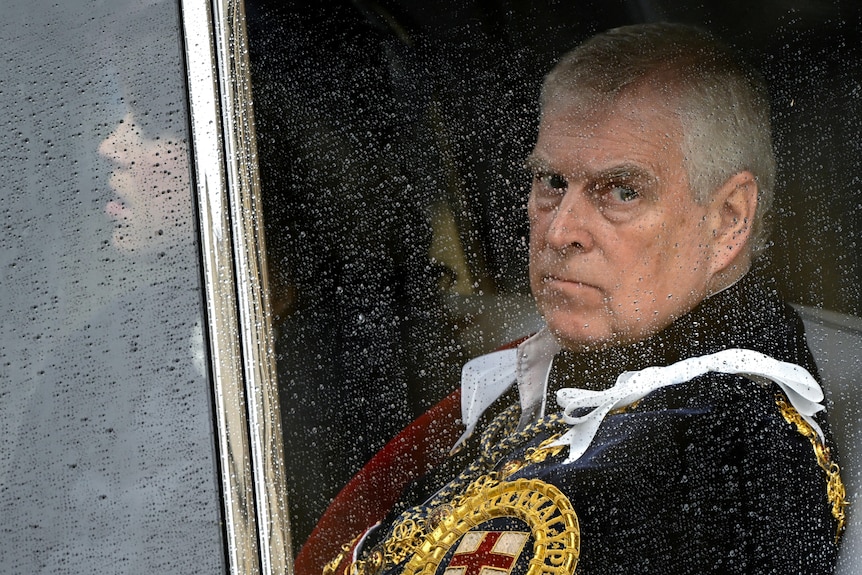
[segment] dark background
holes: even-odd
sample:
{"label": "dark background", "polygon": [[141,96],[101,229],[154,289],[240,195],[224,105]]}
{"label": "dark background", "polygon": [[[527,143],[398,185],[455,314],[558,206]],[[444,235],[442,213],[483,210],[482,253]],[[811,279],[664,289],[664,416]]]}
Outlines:
{"label": "dark background", "polygon": [[[419,413],[456,386],[461,364],[472,352],[463,337],[471,316],[452,313],[453,301],[473,297],[502,299],[527,294],[527,220],[524,208],[529,180],[520,165],[532,147],[537,128],[539,84],[558,56],[597,31],[630,23],[668,19],[702,25],[725,39],[765,74],[772,94],[775,145],[779,164],[773,237],[767,260],[787,300],[862,316],[858,244],[862,226],[862,141],[862,53],[859,40],[862,10],[854,2],[713,0],[680,7],[675,2],[633,1],[536,2],[528,1],[325,1],[314,3],[253,0],[246,2],[269,263],[278,332],[278,361],[295,538],[301,543],[330,498],[383,443]],[[470,295],[452,289],[453,270],[427,257],[433,237],[430,213],[439,205],[448,206],[455,220],[472,286]],[[491,349],[503,342],[490,339],[482,344]]]}

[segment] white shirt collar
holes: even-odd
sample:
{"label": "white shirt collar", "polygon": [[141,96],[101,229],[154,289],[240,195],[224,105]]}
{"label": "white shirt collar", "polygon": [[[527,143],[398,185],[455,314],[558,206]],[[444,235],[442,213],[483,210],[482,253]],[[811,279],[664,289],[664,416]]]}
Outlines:
{"label": "white shirt collar", "polygon": [[507,349],[480,356],[468,362],[462,369],[462,394],[461,401],[462,421],[466,428],[453,449],[459,447],[473,432],[482,414],[516,382],[518,386],[522,412],[521,428],[544,414],[547,394],[547,383],[553,358],[561,348],[545,326],[538,332],[513,349]]}

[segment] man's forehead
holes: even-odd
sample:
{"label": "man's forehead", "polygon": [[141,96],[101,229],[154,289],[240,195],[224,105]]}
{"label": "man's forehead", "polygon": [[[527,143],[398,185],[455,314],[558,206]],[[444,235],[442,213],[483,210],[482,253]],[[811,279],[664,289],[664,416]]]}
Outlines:
{"label": "man's forehead", "polygon": [[648,171],[662,163],[682,161],[681,154],[682,133],[681,124],[676,114],[666,104],[651,97],[629,97],[615,100],[612,104],[599,106],[571,99],[548,106],[543,111],[536,145],[527,160],[527,166],[532,169],[559,171],[563,169],[570,171],[608,170],[633,171],[636,167]]}
{"label": "man's forehead", "polygon": [[588,175],[599,172],[609,175],[643,174],[654,173],[683,163],[679,138],[669,133],[644,131],[639,133],[633,130],[603,130],[598,127],[594,130],[567,130],[551,124],[542,130],[536,145],[524,163],[529,170],[537,171],[554,172],[572,176],[579,175]]}
{"label": "man's forehead", "polygon": [[542,119],[551,118],[561,122],[568,122],[583,129],[599,126],[611,119],[622,117],[635,122],[647,119],[668,124],[669,129],[679,127],[680,116],[678,109],[680,102],[670,91],[668,86],[649,81],[645,81],[611,94],[605,94],[590,90],[579,92],[561,92],[553,99],[545,103],[542,110]]}

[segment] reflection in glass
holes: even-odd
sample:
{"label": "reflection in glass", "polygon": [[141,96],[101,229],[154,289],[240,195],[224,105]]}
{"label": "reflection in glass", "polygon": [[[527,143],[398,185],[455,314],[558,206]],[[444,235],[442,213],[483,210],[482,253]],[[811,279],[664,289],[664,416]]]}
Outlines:
{"label": "reflection in glass", "polygon": [[0,548],[0,569],[5,573],[215,573],[225,570],[201,312],[200,276],[189,179],[184,88],[176,5],[170,2],[92,4],[86,3],[17,2],[0,34],[14,57],[3,60],[3,78],[16,88],[0,93],[0,105],[17,138],[3,144],[5,222],[10,233],[3,237],[4,325],[17,326],[3,334],[0,349],[8,379],[0,381],[4,429],[0,505],[4,522]]}
{"label": "reflection in glass", "polygon": [[192,214],[191,198],[188,193],[189,173],[186,147],[177,135],[165,134],[154,140],[144,134],[144,128],[137,121],[134,112],[129,111],[99,146],[99,153],[113,164],[109,185],[118,198],[107,203],[104,212],[117,224],[111,239],[113,247],[123,252],[143,255],[156,253],[180,242],[187,242],[189,221]]}

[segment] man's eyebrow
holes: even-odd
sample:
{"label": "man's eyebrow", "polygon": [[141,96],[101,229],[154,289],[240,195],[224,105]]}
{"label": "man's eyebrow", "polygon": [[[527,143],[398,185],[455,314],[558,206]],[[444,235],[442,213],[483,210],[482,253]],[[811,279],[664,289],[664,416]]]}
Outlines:
{"label": "man's eyebrow", "polygon": [[549,162],[537,154],[532,153],[524,160],[523,166],[528,170],[533,172],[550,171]]}
{"label": "man's eyebrow", "polygon": [[[634,179],[652,181],[656,179],[655,175],[649,170],[640,165],[629,163],[625,163],[612,166],[591,172],[587,172],[575,174],[562,174],[568,176],[573,176],[586,179],[595,180],[608,180],[625,179],[630,180]],[[550,162],[545,158],[540,155],[534,154],[530,154],[525,160],[523,166],[528,170],[534,172],[558,172],[558,170],[553,169]]]}
{"label": "man's eyebrow", "polygon": [[611,180],[616,179],[639,179],[652,180],[656,179],[655,175],[649,170],[641,166],[634,164],[622,164],[599,170],[592,175],[593,179]]}

